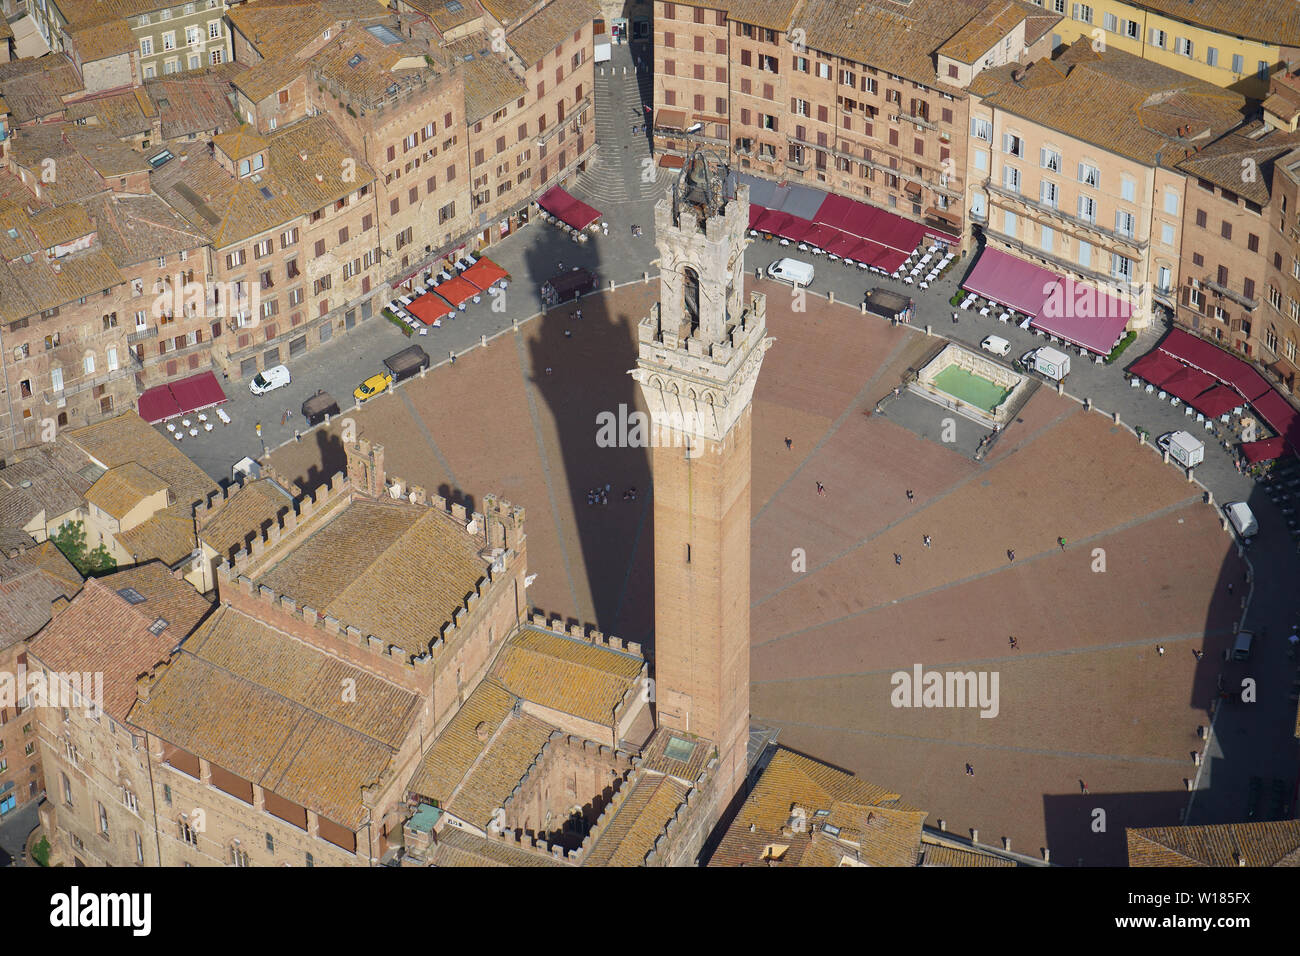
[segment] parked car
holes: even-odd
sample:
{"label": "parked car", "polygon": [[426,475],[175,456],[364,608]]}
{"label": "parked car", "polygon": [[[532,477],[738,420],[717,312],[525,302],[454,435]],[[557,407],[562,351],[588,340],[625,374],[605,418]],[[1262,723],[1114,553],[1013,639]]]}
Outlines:
{"label": "parked car", "polygon": [[387,372],[382,372],[374,375],[365,380],[354,392],[354,398],[359,402],[365,402],[388,389],[393,384],[393,376]]}
{"label": "parked car", "polygon": [[776,280],[788,282],[797,287],[805,287],[811,284],[814,277],[814,267],[809,263],[791,258],[782,258],[770,264],[767,270],[768,276]]}
{"label": "parked car", "polygon": [[1006,356],[1010,350],[1010,342],[1002,337],[994,335],[988,335],[981,343],[981,348],[997,356]]}
{"label": "parked car", "polygon": [[250,392],[255,395],[261,395],[284,386],[291,384],[291,377],[288,368],[284,365],[278,365],[256,374],[250,382]]}
{"label": "parked car", "polygon": [[1253,639],[1253,632],[1246,630],[1242,630],[1237,635],[1233,645],[1232,658],[1235,661],[1245,661],[1249,659],[1252,647]]}

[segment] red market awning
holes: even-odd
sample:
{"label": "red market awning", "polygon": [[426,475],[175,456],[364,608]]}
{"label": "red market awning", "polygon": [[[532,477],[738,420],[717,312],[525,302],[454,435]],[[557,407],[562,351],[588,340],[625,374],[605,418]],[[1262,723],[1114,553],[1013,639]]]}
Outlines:
{"label": "red market awning", "polygon": [[1199,395],[1188,402],[1193,408],[1210,418],[1217,418],[1232,411],[1236,408],[1245,404],[1245,400],[1232,388],[1226,385],[1218,384],[1208,391]]}
{"label": "red market awning", "polygon": [[561,218],[569,225],[575,229],[580,230],[584,229],[600,218],[600,212],[588,204],[574,198],[573,204]]}
{"label": "red market awning", "polygon": [[433,325],[435,321],[454,315],[454,309],[444,299],[433,293],[427,293],[415,299],[406,307],[406,311],[426,325]]}
{"label": "red market awning", "polygon": [[208,371],[165,385],[157,386],[144,392],[138,400],[138,410],[142,418],[151,423],[156,423],[225,403],[228,399],[212,371]]}
{"label": "red market awning", "polygon": [[1269,426],[1294,447],[1300,448],[1300,414],[1277,392],[1271,390],[1265,395],[1250,403],[1254,410]]}
{"label": "red market awning", "polygon": [[1162,387],[1163,383],[1182,370],[1185,366],[1168,354],[1156,349],[1143,356],[1131,365],[1128,371],[1150,384],[1157,387]]}
{"label": "red market awning", "polygon": [[795,217],[789,214],[769,209],[764,209],[755,221],[755,228],[761,231],[775,234]]}
{"label": "red market awning", "polygon": [[1221,382],[1234,386],[1250,402],[1273,391],[1269,385],[1249,363],[1182,329],[1172,329],[1158,346],[1161,350],[1215,377]]}
{"label": "red market awning", "polygon": [[1040,312],[1049,291],[1059,283],[1060,277],[1047,270],[996,249],[986,247],[963,284],[966,290],[1009,306],[1026,315],[1035,316]]}
{"label": "red market awning", "polygon": [[812,227],[812,223],[808,220],[793,216],[789,217],[775,232],[780,237],[796,242],[802,242],[809,231]]}
{"label": "red market awning", "polygon": [[480,290],[462,277],[457,276],[434,287],[432,291],[436,293],[457,308],[461,308],[475,296],[480,294]]}
{"label": "red market awning", "polygon": [[560,186],[555,186],[545,192],[537,201],[539,206],[544,210],[559,218],[564,219],[563,214],[576,200]]}
{"label": "red market awning", "polygon": [[138,413],[147,422],[154,424],[181,415],[181,410],[168,385],[161,385],[149,389],[142,393],[138,400]]}
{"label": "red market awning", "polygon": [[753,229],[757,228],[756,224],[763,214],[767,211],[765,207],[751,203],[748,210],[748,228]]}
{"label": "red market awning", "polygon": [[482,257],[470,268],[461,274],[460,278],[468,281],[481,290],[486,290],[502,279],[508,279],[509,275],[502,267],[486,257]]}
{"label": "red market awning", "polygon": [[904,252],[891,248],[882,248],[875,257],[875,261],[871,263],[885,272],[891,274],[897,271],[909,257],[909,253]]}
{"label": "red market awning", "polygon": [[841,231],[825,224],[812,222],[804,233],[803,241],[820,249],[828,250],[829,244],[844,235]]}
{"label": "red market awning", "polygon": [[1246,462],[1250,464],[1279,459],[1286,451],[1286,442],[1281,436],[1273,438],[1241,444],[1240,450]]}
{"label": "red market awning", "polygon": [[1131,314],[1131,305],[1096,288],[1064,277],[1049,290],[1031,324],[1035,327],[1095,353],[1105,355],[1111,351],[1123,336]]}
{"label": "red market awning", "polygon": [[836,230],[834,237],[829,240],[826,245],[822,246],[826,252],[845,258],[858,259],[853,253],[860,245],[865,248],[867,244],[858,238]]}
{"label": "red market awning", "polygon": [[1197,369],[1185,366],[1165,381],[1161,386],[1163,390],[1177,398],[1191,404],[1193,399],[1217,385],[1216,380],[1211,376]]}

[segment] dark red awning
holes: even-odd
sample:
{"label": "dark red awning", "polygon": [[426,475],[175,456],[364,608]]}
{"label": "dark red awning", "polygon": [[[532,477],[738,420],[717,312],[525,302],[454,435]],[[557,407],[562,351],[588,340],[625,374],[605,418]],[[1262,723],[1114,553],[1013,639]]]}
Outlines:
{"label": "dark red awning", "polygon": [[1252,464],[1264,461],[1270,461],[1282,457],[1286,450],[1286,441],[1279,436],[1274,438],[1241,444],[1240,450],[1247,463]]}
{"label": "dark red awning", "polygon": [[150,423],[156,423],[185,414],[202,410],[225,402],[227,398],[213,372],[207,371],[169,384],[155,387],[144,392],[138,400],[139,415]]}
{"label": "dark red awning", "polygon": [[1182,370],[1185,366],[1170,355],[1156,349],[1137,360],[1129,367],[1128,371],[1150,384],[1157,387],[1162,387],[1164,382]]}

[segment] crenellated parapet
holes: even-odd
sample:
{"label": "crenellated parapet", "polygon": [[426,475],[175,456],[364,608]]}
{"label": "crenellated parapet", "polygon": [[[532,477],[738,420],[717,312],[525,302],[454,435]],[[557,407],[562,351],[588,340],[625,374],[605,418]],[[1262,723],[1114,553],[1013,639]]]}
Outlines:
{"label": "crenellated parapet", "polygon": [[583,641],[594,646],[601,647],[630,655],[644,660],[642,646],[636,642],[625,642],[621,639],[613,636],[607,636],[597,629],[577,623],[566,626],[561,618],[555,617],[548,621],[544,613],[535,609],[531,617],[531,624],[534,628],[548,631],[561,636]]}

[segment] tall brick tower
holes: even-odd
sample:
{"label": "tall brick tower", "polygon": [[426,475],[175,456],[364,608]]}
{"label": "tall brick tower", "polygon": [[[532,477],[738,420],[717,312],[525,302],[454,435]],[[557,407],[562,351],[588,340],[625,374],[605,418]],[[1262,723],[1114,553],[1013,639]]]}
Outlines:
{"label": "tall brick tower", "polygon": [[633,376],[640,384],[652,419],[655,546],[655,673],[658,725],[710,740],[718,749],[722,805],[738,790],[745,777],[749,714],[749,664],[751,429],[751,400],[764,354],[772,340],[765,337],[765,297],[756,293],[743,302],[743,243],[748,221],[748,186],[738,186],[724,162],[698,150],[685,166],[672,191],[656,204],[655,217],[661,272],[660,301],[639,325],[639,360]]}

